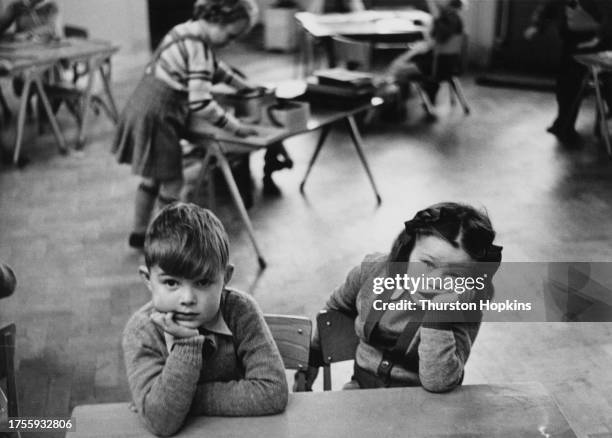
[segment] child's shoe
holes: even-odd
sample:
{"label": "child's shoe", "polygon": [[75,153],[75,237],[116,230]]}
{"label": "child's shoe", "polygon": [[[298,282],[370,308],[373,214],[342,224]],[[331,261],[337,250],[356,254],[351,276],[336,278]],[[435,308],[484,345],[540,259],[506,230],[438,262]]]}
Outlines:
{"label": "child's shoe", "polygon": [[279,196],[282,194],[279,188],[275,183],[272,178],[271,175],[266,175],[263,179],[263,191],[264,195],[271,196]]}

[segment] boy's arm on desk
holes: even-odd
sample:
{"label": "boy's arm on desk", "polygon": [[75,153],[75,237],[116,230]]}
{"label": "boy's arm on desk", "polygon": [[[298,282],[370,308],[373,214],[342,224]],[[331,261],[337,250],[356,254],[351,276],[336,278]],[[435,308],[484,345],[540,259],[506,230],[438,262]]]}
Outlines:
{"label": "boy's arm on desk", "polygon": [[205,337],[201,336],[180,340],[175,343],[168,357],[164,358],[161,348],[166,348],[155,340],[153,323],[142,316],[131,318],[124,333],[123,346],[127,375],[133,401],[140,417],[150,431],[158,435],[167,436],[174,433],[181,427],[188,412],[194,395],[202,364],[202,348]]}

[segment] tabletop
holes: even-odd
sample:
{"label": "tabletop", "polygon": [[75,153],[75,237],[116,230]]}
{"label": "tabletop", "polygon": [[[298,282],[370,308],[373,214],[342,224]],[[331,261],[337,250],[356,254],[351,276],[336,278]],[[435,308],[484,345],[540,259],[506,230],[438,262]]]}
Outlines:
{"label": "tabletop", "polygon": [[600,52],[585,54],[579,54],[574,56],[576,61],[590,67],[598,67],[604,70],[608,70],[612,71],[612,51],[604,51]]}
{"label": "tabletop", "polygon": [[[441,394],[430,393],[419,387],[366,390],[290,393],[287,409],[283,414],[263,417],[192,417],[176,436],[182,438],[209,436],[218,438],[233,437],[300,438],[304,437],[335,438],[346,436],[353,438],[394,438],[400,436],[460,438],[469,436],[490,437],[560,437],[567,438],[576,437],[557,405],[540,383],[497,385],[465,385],[449,393]],[[141,424],[135,414],[129,411],[126,403],[78,406],[71,415],[75,418],[76,431],[67,433],[67,438],[138,438],[153,437]]]}
{"label": "tabletop", "polygon": [[333,105],[327,107],[322,104],[311,104],[310,110],[311,115],[305,128],[297,131],[290,131],[280,128],[263,125],[253,125],[260,135],[241,138],[233,135],[227,131],[214,127],[208,124],[199,126],[190,126],[190,132],[193,137],[201,136],[207,138],[213,137],[217,140],[226,143],[230,143],[256,149],[268,147],[272,144],[296,135],[316,130],[335,122],[383,104],[383,99],[379,97],[373,97],[369,101],[357,103],[355,105],[344,108],[334,108]]}
{"label": "tabletop", "polygon": [[432,18],[429,13],[417,9],[413,10],[388,11],[380,10],[370,10],[358,12],[326,14],[320,15],[307,12],[296,13],[295,18],[308,33],[318,38],[336,35],[354,36],[362,36],[410,34],[422,35],[429,28]]}
{"label": "tabletop", "polygon": [[0,67],[6,72],[10,74],[32,67],[52,65],[62,59],[73,60],[87,59],[94,56],[109,55],[119,50],[118,46],[106,41],[91,39],[67,38],[66,39],[54,40],[47,42],[25,41],[12,41],[0,40]]}

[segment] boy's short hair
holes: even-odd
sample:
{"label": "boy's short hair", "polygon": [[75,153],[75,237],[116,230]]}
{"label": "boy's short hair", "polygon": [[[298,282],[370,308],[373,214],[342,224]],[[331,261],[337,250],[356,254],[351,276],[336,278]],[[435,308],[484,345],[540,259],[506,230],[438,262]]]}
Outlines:
{"label": "boy's short hair", "polygon": [[189,279],[198,279],[202,278],[214,280],[226,269],[229,259],[229,243],[227,234],[220,220],[210,211],[194,204],[176,203],[162,209],[149,226],[146,232],[144,247],[145,263],[149,269],[154,266],[159,266],[165,273]]}
{"label": "boy's short hair", "polygon": [[247,20],[248,24],[247,28],[249,29],[253,27],[257,20],[259,10],[257,4],[254,0],[196,0],[193,11],[193,19],[198,20],[204,20],[211,23],[222,24],[229,24],[241,20]]}

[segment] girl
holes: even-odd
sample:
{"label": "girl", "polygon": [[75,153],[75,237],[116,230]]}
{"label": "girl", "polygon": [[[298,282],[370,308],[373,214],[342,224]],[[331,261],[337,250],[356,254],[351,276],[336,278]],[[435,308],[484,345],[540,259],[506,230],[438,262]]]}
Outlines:
{"label": "girl", "polygon": [[[449,391],[462,383],[464,367],[479,329],[482,316],[480,312],[435,311],[421,310],[420,300],[430,299],[434,303],[474,300],[476,294],[485,299],[491,298],[493,291],[492,280],[501,260],[501,247],[493,245],[495,233],[486,214],[466,205],[451,203],[439,203],[419,212],[407,223],[395,241],[388,255],[370,255],[350,272],[345,282],[333,292],[325,308],[340,311],[355,318],[355,328],[359,341],[355,358],[354,376],[344,389],[421,385],[427,390],[437,392]],[[379,293],[373,286],[377,284],[375,278],[394,278],[407,274],[409,278],[456,278],[467,273],[468,277],[483,278],[481,291],[475,290],[459,294],[457,290],[423,291],[411,292],[404,287]],[[309,388],[316,377],[321,360],[318,333],[315,333],[306,380]],[[407,299],[417,304],[414,310],[394,310],[381,304]]]}
{"label": "girl", "polygon": [[193,19],[174,27],[161,42],[146,70],[145,75],[129,100],[119,122],[113,149],[120,163],[131,163],[133,172],[143,177],[136,193],[134,227],[129,237],[129,245],[135,248],[143,248],[144,235],[157,199],[160,208],[179,199],[183,184],[181,139],[191,118],[197,118],[242,137],[256,133],[223,109],[213,98],[210,90],[213,83],[223,82],[239,90],[250,90],[252,86],[232,72],[230,68],[216,57],[213,49],[223,46],[249,30],[255,23],[258,11],[254,0],[197,0],[194,6]]}

